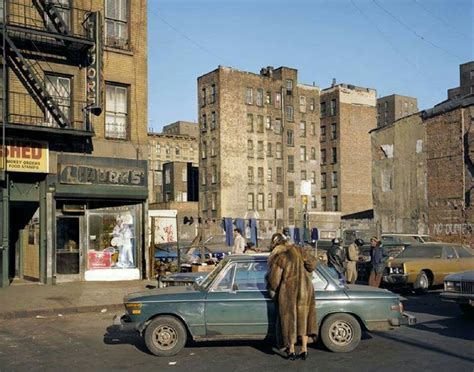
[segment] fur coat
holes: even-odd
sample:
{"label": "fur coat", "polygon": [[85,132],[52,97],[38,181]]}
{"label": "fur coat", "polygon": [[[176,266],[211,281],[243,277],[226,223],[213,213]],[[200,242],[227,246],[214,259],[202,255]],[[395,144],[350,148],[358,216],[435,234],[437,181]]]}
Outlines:
{"label": "fur coat", "polygon": [[315,337],[317,334],[317,326],[314,290],[312,283],[312,272],[316,267],[317,259],[311,254],[306,252],[302,249],[290,244],[286,244],[275,247],[270,256],[268,262],[269,269],[267,279],[270,296],[275,300],[277,312],[277,341],[281,337],[282,346],[287,347],[292,344],[295,344],[299,336],[306,336]]}

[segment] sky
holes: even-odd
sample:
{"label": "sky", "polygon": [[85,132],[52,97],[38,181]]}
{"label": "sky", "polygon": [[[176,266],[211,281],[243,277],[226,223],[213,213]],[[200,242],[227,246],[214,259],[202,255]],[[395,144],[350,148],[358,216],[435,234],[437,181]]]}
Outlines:
{"label": "sky", "polygon": [[315,84],[322,89],[330,86],[333,78],[338,82],[376,89],[379,98],[393,93],[417,97],[420,110],[429,108],[446,99],[446,89],[459,86],[459,64],[474,60],[474,0],[148,0],[148,108],[149,128],[158,133],[164,125],[180,120],[197,121],[197,78],[222,65],[256,73],[264,66],[285,66],[298,69],[298,83]]}

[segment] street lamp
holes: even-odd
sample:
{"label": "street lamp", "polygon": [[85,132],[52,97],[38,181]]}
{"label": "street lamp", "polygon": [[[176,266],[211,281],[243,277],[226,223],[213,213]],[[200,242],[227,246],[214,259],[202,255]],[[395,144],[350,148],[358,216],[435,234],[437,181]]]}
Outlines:
{"label": "street lamp", "polygon": [[302,180],[301,182],[301,186],[300,191],[303,208],[303,243],[309,241],[307,234],[308,224],[308,197],[310,197],[311,193],[311,181],[306,180]]}

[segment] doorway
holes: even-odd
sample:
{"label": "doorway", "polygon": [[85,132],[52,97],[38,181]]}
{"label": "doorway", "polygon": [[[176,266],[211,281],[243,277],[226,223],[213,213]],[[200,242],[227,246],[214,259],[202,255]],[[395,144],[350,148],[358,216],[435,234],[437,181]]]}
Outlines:
{"label": "doorway", "polygon": [[81,280],[83,275],[83,251],[81,241],[81,230],[82,216],[72,216],[58,215],[56,218],[56,278],[58,282],[78,280]]}

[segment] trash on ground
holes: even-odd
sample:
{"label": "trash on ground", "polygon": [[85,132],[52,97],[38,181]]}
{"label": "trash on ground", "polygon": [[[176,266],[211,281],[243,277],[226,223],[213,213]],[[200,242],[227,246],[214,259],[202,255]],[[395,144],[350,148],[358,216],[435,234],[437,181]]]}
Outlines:
{"label": "trash on ground", "polygon": [[104,307],[101,311],[101,313],[103,313],[107,312],[107,309],[105,308]]}

